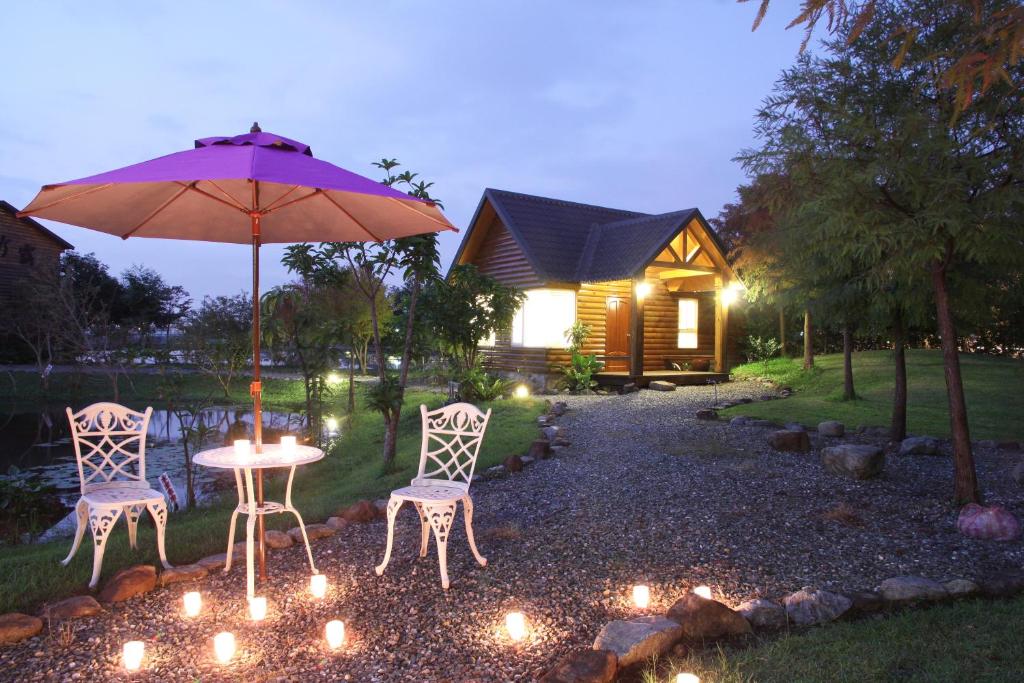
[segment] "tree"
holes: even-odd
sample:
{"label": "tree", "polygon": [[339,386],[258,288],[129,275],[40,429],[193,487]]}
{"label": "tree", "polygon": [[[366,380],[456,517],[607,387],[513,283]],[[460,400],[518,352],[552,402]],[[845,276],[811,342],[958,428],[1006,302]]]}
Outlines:
{"label": "tree", "polygon": [[199,308],[188,315],[183,326],[184,356],[202,372],[214,378],[223,392],[225,398],[229,397],[233,380],[238,372],[248,364],[251,356],[252,332],[252,310],[251,299],[248,294],[244,293],[232,296],[205,297]]}
{"label": "tree", "polygon": [[[974,19],[942,0],[920,0],[895,7],[880,4],[866,27],[842,26],[821,57],[802,56],[783,76],[759,115],[762,149],[748,157],[749,170],[783,169],[808,192],[793,212],[793,223],[800,226],[805,250],[811,249],[834,262],[856,261],[863,270],[863,280],[873,293],[890,286],[911,294],[922,277],[930,282],[945,367],[955,462],[954,499],[961,503],[980,499],[973,461],[959,360],[951,278],[968,276],[972,271],[998,272],[1022,257],[1024,201],[1021,172],[1024,167],[1024,101],[1006,80],[990,84],[985,96],[958,113],[958,98],[944,87],[944,77],[974,36]],[[908,11],[921,24],[901,69],[892,65],[887,38],[904,24]],[[986,13],[1005,11],[1014,4],[994,1],[985,6]],[[1009,80],[1020,82],[1022,67],[1017,63]]]}
{"label": "tree", "polygon": [[133,328],[140,337],[144,347],[148,334],[155,330],[166,330],[185,316],[191,305],[191,300],[183,287],[168,285],[156,271],[144,266],[136,265],[125,270],[120,277],[120,289],[116,302],[112,307],[111,316],[118,323]]}
{"label": "tree", "polygon": [[510,328],[513,317],[525,298],[521,290],[503,285],[493,278],[479,272],[474,264],[454,265],[446,280],[437,280],[430,283],[423,293],[423,319],[439,338],[443,351],[463,375],[476,367],[479,344],[493,333]]}

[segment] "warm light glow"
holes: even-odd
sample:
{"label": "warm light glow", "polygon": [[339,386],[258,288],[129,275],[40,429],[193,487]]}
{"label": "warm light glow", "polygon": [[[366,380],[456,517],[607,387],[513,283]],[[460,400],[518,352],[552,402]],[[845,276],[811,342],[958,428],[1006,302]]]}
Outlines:
{"label": "warm light glow", "polygon": [[341,376],[337,373],[332,372],[328,374],[326,379],[329,384],[339,384],[342,380]]}
{"label": "warm light glow", "polygon": [[145,645],[143,641],[129,641],[123,644],[123,664],[126,670],[131,671],[135,671],[140,670],[143,658]]}
{"label": "warm light glow", "polygon": [[331,650],[336,649],[343,644],[345,637],[345,627],[343,622],[339,620],[332,620],[327,623],[325,631],[328,645]]}
{"label": "warm light glow", "polygon": [[283,451],[286,455],[293,455],[296,451],[297,441],[295,436],[291,435],[286,435],[281,437],[280,443]]}
{"label": "warm light glow", "polygon": [[514,395],[515,397],[520,399],[529,397],[530,393],[529,388],[524,384],[520,384],[515,388]]}
{"label": "warm light glow", "polygon": [[647,609],[650,602],[650,591],[648,586],[644,585],[635,585],[633,588],[632,593],[634,604],[641,609]]}
{"label": "warm light glow", "polygon": [[254,597],[249,599],[249,608],[251,619],[255,621],[260,621],[266,618],[267,610],[267,601],[266,597]]}
{"label": "warm light glow", "polygon": [[568,348],[567,329],[571,327],[576,319],[576,292],[570,289],[531,289],[524,292],[526,297],[522,305],[514,315],[510,332],[510,342],[512,347],[545,348]]}
{"label": "warm light glow", "polygon": [[310,591],[314,598],[322,598],[325,596],[327,588],[327,577],[322,574],[317,574],[310,577]]}
{"label": "warm light glow", "polygon": [[697,675],[690,673],[679,673],[676,677],[676,683],[700,683],[700,679]]}
{"label": "warm light glow", "polygon": [[712,592],[709,586],[699,586],[693,589],[693,591],[695,594],[705,599],[712,599]]}
{"label": "warm light glow", "polygon": [[326,425],[329,432],[336,432],[339,427],[339,423],[337,419],[333,417],[328,417],[326,420]]}
{"label": "warm light glow", "polygon": [[523,639],[526,634],[526,629],[525,616],[520,612],[511,612],[506,615],[506,628],[510,637],[514,641],[518,641]]}
{"label": "warm light glow", "polygon": [[202,605],[202,601],[200,593],[195,591],[185,593],[183,597],[184,609],[186,616],[191,617],[195,617],[200,613]]}
{"label": "warm light glow", "polygon": [[236,647],[234,634],[228,632],[221,632],[214,637],[214,647],[216,656],[219,662],[224,663],[229,662],[234,655]]}
{"label": "warm light glow", "polygon": [[248,458],[251,452],[250,443],[249,439],[238,439],[233,442],[235,455],[242,459]]}
{"label": "warm light glow", "polygon": [[636,285],[636,294],[639,299],[643,299],[651,293],[652,287],[650,283],[646,282],[641,282]]}
{"label": "warm light glow", "polygon": [[735,302],[745,290],[744,286],[739,281],[735,281],[728,284],[724,289],[720,290],[721,301],[723,305],[728,306]]}

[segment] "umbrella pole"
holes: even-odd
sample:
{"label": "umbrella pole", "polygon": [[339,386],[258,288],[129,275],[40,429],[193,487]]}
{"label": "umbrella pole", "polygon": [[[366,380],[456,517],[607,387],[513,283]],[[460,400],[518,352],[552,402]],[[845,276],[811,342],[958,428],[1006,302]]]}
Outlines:
{"label": "umbrella pole", "polygon": [[[259,280],[259,252],[261,239],[260,230],[260,216],[256,209],[258,205],[258,194],[257,183],[253,182],[253,211],[250,215],[252,220],[253,274],[253,381],[250,388],[254,409],[254,434],[256,453],[262,453],[262,396],[261,373],[260,331]],[[257,553],[258,575],[260,581],[266,581],[265,529],[263,514],[257,514]],[[262,507],[264,502],[263,471],[260,467],[256,472],[256,502],[258,507]]]}

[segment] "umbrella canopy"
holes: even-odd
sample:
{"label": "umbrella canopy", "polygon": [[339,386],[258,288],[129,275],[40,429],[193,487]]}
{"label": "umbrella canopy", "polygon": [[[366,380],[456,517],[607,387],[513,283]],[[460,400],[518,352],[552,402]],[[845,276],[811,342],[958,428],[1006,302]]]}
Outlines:
{"label": "umbrella canopy", "polygon": [[255,125],[252,133],[229,137],[212,137],[195,140],[195,148],[85,178],[44,186],[21,214],[77,225],[126,238],[145,237],[235,243],[252,242],[252,213],[258,214],[261,243],[287,243],[313,241],[377,241],[454,228],[432,202],[415,198],[314,157],[308,145],[277,135],[261,131]]}

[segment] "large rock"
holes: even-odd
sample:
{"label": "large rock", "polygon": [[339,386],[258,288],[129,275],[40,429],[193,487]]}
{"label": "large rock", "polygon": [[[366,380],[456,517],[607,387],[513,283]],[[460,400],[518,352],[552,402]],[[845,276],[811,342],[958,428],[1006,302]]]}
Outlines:
{"label": "large rock", "polygon": [[265,531],[265,542],[267,547],[277,550],[284,549],[292,546],[295,542],[293,538],[287,533],[279,530],[274,529]]}
{"label": "large rock", "polygon": [[619,667],[626,667],[666,652],[679,640],[683,633],[683,628],[676,621],[658,616],[643,616],[628,621],[616,620],[606,624],[595,639],[593,646],[593,650],[607,650],[616,654]]}
{"label": "large rock", "polygon": [[537,439],[532,442],[527,456],[539,460],[547,459],[551,456],[550,446],[550,442],[546,439]]}
{"label": "large rock", "polygon": [[160,573],[158,580],[159,586],[165,586],[177,583],[201,579],[208,575],[209,568],[197,563],[196,564],[182,565],[176,566],[170,569],[166,569]]}
{"label": "large rock", "polygon": [[1021,524],[1014,515],[1001,506],[995,506],[985,507],[972,502],[962,508],[959,514],[957,524],[958,530],[967,537],[983,540],[1004,541],[1013,541],[1020,537],[1022,532]]}
{"label": "large rock", "polygon": [[682,626],[684,636],[690,639],[702,639],[707,640],[750,633],[752,629],[749,623],[743,616],[721,603],[690,593],[676,601],[668,611],[667,616]]}
{"label": "large rock", "polygon": [[91,596],[83,595],[65,599],[45,606],[41,613],[41,617],[53,620],[60,620],[94,615],[102,611],[101,605]]}
{"label": "large rock", "polygon": [[770,446],[775,450],[789,452],[808,452],[811,446],[808,434],[805,431],[787,430],[774,431],[768,435],[768,441]]}
{"label": "large rock", "polygon": [[550,426],[544,427],[541,431],[544,437],[548,439],[549,442],[553,442],[559,437],[560,428],[557,426]]}
{"label": "large rock", "polygon": [[100,602],[106,603],[121,602],[153,590],[157,583],[157,575],[155,565],[136,565],[119,571],[113,575],[100,592],[98,598]]}
{"label": "large rock", "polygon": [[853,601],[842,595],[809,587],[804,588],[785,597],[783,601],[789,619],[797,625],[806,626],[826,623],[839,618],[852,607]]}
{"label": "large rock", "polygon": [[729,426],[736,427],[745,426],[750,423],[750,418],[746,416],[737,416],[732,418],[729,422]]}
{"label": "large rock", "polygon": [[877,590],[887,602],[901,603],[936,600],[940,600],[949,597],[948,591],[941,583],[927,578],[915,576],[902,576],[885,579]]}
{"label": "large rock", "polygon": [[[226,553],[220,553],[204,557],[194,564],[204,567],[209,571],[214,571],[218,569],[223,569],[226,563]],[[233,560],[238,559],[233,556]]]}
{"label": "large rock", "polygon": [[674,383],[667,381],[655,380],[648,383],[648,388],[655,391],[662,391],[669,392],[676,391],[677,387]]}
{"label": "large rock", "polygon": [[1009,597],[1024,592],[1024,573],[1017,571],[1008,572],[988,575],[979,580],[980,589],[982,594],[989,597]]}
{"label": "large rock", "polygon": [[0,644],[13,644],[34,636],[42,630],[43,624],[42,620],[36,617],[20,613],[7,613],[0,616]]}
{"label": "large rock", "polygon": [[372,522],[380,516],[380,512],[373,502],[366,500],[361,500],[343,509],[339,512],[339,516],[351,522],[359,523]]}
{"label": "large rock", "polygon": [[819,423],[817,430],[820,435],[830,437],[842,437],[845,433],[845,427],[843,423],[835,420],[830,420]]}
{"label": "large rock", "polygon": [[845,616],[857,616],[875,613],[881,610],[887,605],[880,594],[874,591],[853,590],[851,591],[845,591],[841,594],[848,598],[852,603],[850,609],[846,612]]}
{"label": "large rock", "polygon": [[569,653],[540,679],[541,683],[610,683],[614,680],[618,664],[616,653],[606,650],[581,650]]}
{"label": "large rock", "polygon": [[851,477],[855,479],[862,480],[876,476],[884,470],[885,458],[883,449],[877,446],[853,444],[842,444],[835,446],[823,448],[821,452],[823,464],[828,471],[834,474]]}
{"label": "large rock", "polygon": [[746,601],[738,606],[736,611],[746,619],[753,628],[761,630],[774,630],[784,628],[788,622],[785,608],[775,601],[759,598]]}
{"label": "large rock", "polygon": [[704,409],[700,409],[695,412],[695,418],[702,420],[718,420],[718,414],[714,409],[706,408]]}
{"label": "large rock", "polygon": [[[313,524],[305,525],[306,536],[311,541],[332,536],[336,533],[336,530],[324,524]],[[296,543],[303,542],[302,531],[300,527],[294,527],[288,531],[288,535],[290,535]]]}
{"label": "large rock", "polygon": [[1010,475],[1012,480],[1019,486],[1024,486],[1024,461],[1023,461],[1016,464],[1012,469]]}
{"label": "large rock", "polygon": [[523,470],[524,466],[522,459],[516,455],[510,455],[503,462],[505,469],[509,472],[519,472]]}
{"label": "large rock", "polygon": [[[341,517],[334,516],[328,518],[325,523],[329,527],[337,531],[341,531],[353,523]],[[287,534],[285,534],[293,543],[295,541]]]}
{"label": "large rock", "polygon": [[932,437],[925,436],[907,437],[901,442],[898,455],[902,456],[909,455],[933,455],[937,453],[939,444],[938,440]]}
{"label": "large rock", "polygon": [[568,409],[568,404],[564,401],[557,401],[553,403],[550,411],[552,415],[556,416],[556,417],[564,415]]}
{"label": "large rock", "polygon": [[948,581],[942,584],[951,597],[957,598],[970,596],[978,592],[980,588],[976,582],[966,579],[959,578]]}

